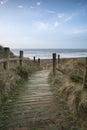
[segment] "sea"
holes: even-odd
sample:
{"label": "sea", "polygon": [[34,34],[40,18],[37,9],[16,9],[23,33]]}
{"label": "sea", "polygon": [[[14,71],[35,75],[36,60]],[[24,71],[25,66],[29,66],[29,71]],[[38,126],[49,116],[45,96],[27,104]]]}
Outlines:
{"label": "sea", "polygon": [[20,51],[21,50],[25,51],[24,52],[24,57],[26,57],[32,59],[33,59],[34,55],[35,56],[37,60],[39,58],[42,59],[51,59],[52,58],[52,54],[55,53],[58,55],[60,55],[61,58],[72,58],[83,57],[87,57],[87,49],[12,49],[11,50],[14,54],[18,56]]}

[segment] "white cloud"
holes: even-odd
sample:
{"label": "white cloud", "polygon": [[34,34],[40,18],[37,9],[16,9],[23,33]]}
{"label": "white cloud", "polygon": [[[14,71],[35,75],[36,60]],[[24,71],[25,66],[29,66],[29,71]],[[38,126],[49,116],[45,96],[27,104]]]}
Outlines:
{"label": "white cloud", "polygon": [[2,5],[8,2],[8,0],[0,0],[0,4]]}
{"label": "white cloud", "polygon": [[52,23],[42,22],[38,22],[36,25],[37,29],[42,30],[50,30],[57,29],[59,27],[59,23],[57,21]]}
{"label": "white cloud", "polygon": [[0,4],[3,5],[5,3],[2,1],[0,1]]}
{"label": "white cloud", "polygon": [[18,8],[22,9],[24,7],[21,5],[19,5]]}
{"label": "white cloud", "polygon": [[39,6],[42,4],[39,2],[35,3]]}
{"label": "white cloud", "polygon": [[63,18],[64,16],[64,14],[62,13],[58,13],[58,18]]}
{"label": "white cloud", "polygon": [[60,24],[56,21],[54,24],[54,26],[56,29],[59,25]]}
{"label": "white cloud", "polygon": [[71,20],[72,18],[72,16],[70,16],[64,19],[66,20],[63,21],[67,22]]}

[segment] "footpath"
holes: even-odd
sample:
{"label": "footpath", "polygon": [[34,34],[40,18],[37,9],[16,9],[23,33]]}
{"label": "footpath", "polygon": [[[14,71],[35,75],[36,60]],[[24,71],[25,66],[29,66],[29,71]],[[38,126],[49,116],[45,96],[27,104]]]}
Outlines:
{"label": "footpath", "polygon": [[[66,106],[62,104],[62,102],[57,99],[51,90],[51,88],[49,84],[48,83],[48,76],[50,72],[49,70],[43,70],[37,72],[31,76],[28,82],[20,91],[20,92],[19,96],[12,99],[8,101],[7,105],[4,108],[2,112],[1,116],[5,116],[2,118],[4,119],[0,121],[0,130],[74,130],[74,125],[76,123],[73,119],[68,110]],[[75,130],[79,130],[77,129],[75,129]]]}

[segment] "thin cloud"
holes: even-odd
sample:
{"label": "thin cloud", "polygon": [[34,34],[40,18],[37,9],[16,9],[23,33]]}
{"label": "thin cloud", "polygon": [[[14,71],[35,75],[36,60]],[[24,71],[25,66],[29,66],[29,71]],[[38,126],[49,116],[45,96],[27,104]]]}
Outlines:
{"label": "thin cloud", "polygon": [[37,29],[42,30],[50,30],[57,29],[59,27],[59,23],[57,21],[52,23],[42,22],[38,22],[36,25]]}
{"label": "thin cloud", "polygon": [[75,34],[80,34],[87,33],[87,29],[74,29],[65,33],[66,34],[70,35]]}
{"label": "thin cloud", "polygon": [[72,20],[72,16],[70,16],[64,19],[66,20],[63,21],[67,22],[71,20]]}
{"label": "thin cloud", "polygon": [[48,23],[42,22],[38,22],[37,24],[37,28],[40,30],[44,30],[48,29]]}
{"label": "thin cloud", "polygon": [[71,20],[75,17],[77,17],[82,13],[79,11],[75,11],[77,12],[74,12],[70,14],[64,15],[64,22],[67,22]]}
{"label": "thin cloud", "polygon": [[56,21],[54,24],[54,26],[56,29],[59,25],[60,24]]}
{"label": "thin cloud", "polygon": [[2,1],[0,1],[0,4],[3,5],[5,3]]}
{"label": "thin cloud", "polygon": [[57,17],[58,15],[58,18],[63,18],[64,16],[64,14],[62,13],[58,13]]}
{"label": "thin cloud", "polygon": [[38,7],[39,6],[42,4],[39,2],[36,3]]}
{"label": "thin cloud", "polygon": [[56,13],[55,11],[51,10],[47,10],[47,13],[53,14]]}
{"label": "thin cloud", "polygon": [[22,9],[24,7],[21,5],[19,5],[18,8]]}
{"label": "thin cloud", "polygon": [[33,9],[35,7],[31,6],[30,5],[30,9]]}
{"label": "thin cloud", "polygon": [[0,4],[2,5],[8,2],[8,0],[0,0]]}

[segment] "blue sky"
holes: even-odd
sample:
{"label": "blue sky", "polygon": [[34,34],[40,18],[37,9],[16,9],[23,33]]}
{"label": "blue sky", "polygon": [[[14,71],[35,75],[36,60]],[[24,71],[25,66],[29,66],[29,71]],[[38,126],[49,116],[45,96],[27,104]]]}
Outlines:
{"label": "blue sky", "polygon": [[8,46],[11,48],[87,48],[87,0],[0,0],[0,44],[4,46]]}

